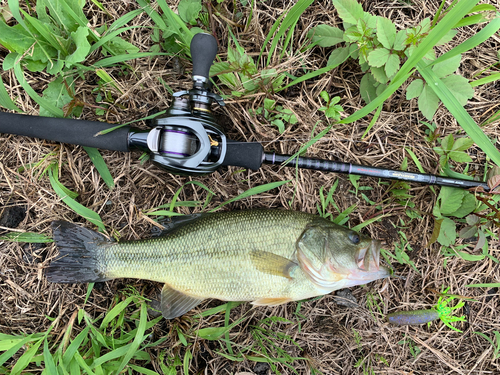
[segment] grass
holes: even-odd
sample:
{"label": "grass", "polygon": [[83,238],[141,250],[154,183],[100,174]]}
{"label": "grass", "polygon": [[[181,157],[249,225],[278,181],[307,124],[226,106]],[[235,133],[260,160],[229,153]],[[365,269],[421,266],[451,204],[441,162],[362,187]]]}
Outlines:
{"label": "grass", "polygon": [[[129,373],[164,374],[268,372],[284,374],[432,372],[437,368],[458,373],[498,372],[499,325],[498,272],[498,198],[483,196],[472,213],[462,217],[473,193],[462,193],[458,207],[448,204],[458,194],[442,189],[268,166],[256,172],[229,168],[196,179],[171,175],[133,155],[92,150],[0,134],[0,217],[10,206],[25,205],[28,213],[14,231],[5,234],[7,224],[0,220],[0,302],[0,373]],[[216,111],[229,138],[262,142],[268,151],[307,156],[438,174],[442,171],[483,178],[493,163],[498,164],[498,58],[492,38],[500,26],[490,8],[473,0],[393,2],[363,1],[361,10],[393,21],[397,30],[414,28],[427,17],[432,28],[368,105],[359,92],[364,71],[345,49],[314,45],[309,35],[313,28],[323,24],[343,28],[335,5],[349,1],[299,1],[292,5],[277,1],[214,1],[195,16],[195,25],[182,19],[190,13],[174,12],[177,1],[138,2],[46,0],[47,8],[13,0],[1,5],[2,36],[14,31],[24,34],[24,43],[6,48],[8,41],[1,41],[0,106],[9,110],[54,116],[70,115],[121,124],[152,118],[170,105],[171,93],[190,88],[189,40],[199,29],[216,34],[219,41],[219,61],[235,79],[233,87],[213,78],[228,107]],[[395,272],[395,278],[351,289],[359,309],[350,309],[332,304],[332,296],[275,307],[253,308],[247,303],[206,302],[174,322],[156,318],[148,307],[157,296],[159,284],[146,281],[117,280],[93,287],[48,285],[42,270],[57,253],[50,244],[49,223],[56,218],[76,221],[127,240],[151,236],[152,218],[249,207],[289,208],[314,213],[385,241],[386,254]],[[448,284],[454,294],[475,298],[459,311],[469,319],[462,329],[477,333],[468,340],[454,331],[434,327],[387,327],[383,316],[388,312],[434,302],[431,290],[438,289]],[[434,69],[439,63],[452,61],[463,55],[457,73],[471,81],[475,96],[464,106],[454,98]],[[442,102],[431,122],[419,112],[417,99],[406,100],[406,86],[414,79],[424,80]],[[277,107],[292,111],[298,122],[283,122],[282,132],[272,123]],[[459,22],[458,36],[442,47],[437,43]],[[250,114],[272,102],[268,118]],[[462,154],[453,153],[446,140],[453,139]],[[421,60],[432,50],[438,51],[436,61]],[[447,244],[452,226],[456,238]],[[474,145],[463,150],[468,136]],[[129,284],[137,291],[122,294]]]}

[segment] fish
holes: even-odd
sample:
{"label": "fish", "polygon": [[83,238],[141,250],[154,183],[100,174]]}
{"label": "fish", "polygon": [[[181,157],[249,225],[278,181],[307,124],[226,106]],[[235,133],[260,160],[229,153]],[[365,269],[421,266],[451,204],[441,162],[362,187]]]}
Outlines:
{"label": "fish", "polygon": [[120,278],[144,279],[164,283],[160,300],[160,309],[165,319],[173,319],[186,313],[208,298],[226,301],[248,301],[258,306],[273,306],[327,294],[339,289],[364,284],[390,276],[389,269],[380,265],[380,254],[381,242],[313,214],[297,211],[273,209],[254,209],[247,210],[179,216],[161,236],[141,240],[115,241],[90,229],[65,221],[52,222],[53,237],[60,254],[47,268],[46,277],[52,283],[100,282]]}

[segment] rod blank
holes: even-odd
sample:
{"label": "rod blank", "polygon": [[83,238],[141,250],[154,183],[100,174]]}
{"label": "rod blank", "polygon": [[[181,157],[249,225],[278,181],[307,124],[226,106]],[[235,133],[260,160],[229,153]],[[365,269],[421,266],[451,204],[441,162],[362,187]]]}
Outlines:
{"label": "rod blank", "polygon": [[[466,189],[482,187],[486,191],[490,190],[487,184],[483,182],[439,176],[434,175],[394,170],[348,163],[344,163],[327,160],[303,157],[292,158],[286,165],[288,167],[297,167],[303,169],[309,169],[327,172],[331,172],[349,174],[353,174],[372,177],[410,182],[416,182],[431,185],[447,186]],[[281,155],[273,153],[265,153],[263,163],[268,164],[284,164],[291,156],[289,155]]]}

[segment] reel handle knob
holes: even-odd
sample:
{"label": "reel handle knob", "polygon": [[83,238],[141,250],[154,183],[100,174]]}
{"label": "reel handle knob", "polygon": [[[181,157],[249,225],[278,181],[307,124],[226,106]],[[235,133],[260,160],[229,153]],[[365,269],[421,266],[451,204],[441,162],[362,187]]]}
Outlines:
{"label": "reel handle knob", "polygon": [[217,41],[211,34],[203,33],[198,33],[191,40],[190,48],[193,65],[193,80],[195,83],[195,88],[198,81],[203,86],[209,79],[209,71],[217,53]]}

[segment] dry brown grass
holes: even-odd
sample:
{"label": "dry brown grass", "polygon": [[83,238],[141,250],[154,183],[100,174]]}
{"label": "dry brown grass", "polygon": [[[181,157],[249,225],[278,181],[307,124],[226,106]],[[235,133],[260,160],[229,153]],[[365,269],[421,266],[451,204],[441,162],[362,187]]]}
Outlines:
{"label": "dry brown grass", "polygon": [[[480,331],[491,337],[493,331],[500,331],[498,291],[466,288],[469,283],[500,281],[499,265],[489,260],[472,263],[452,256],[443,268],[444,259],[437,244],[427,245],[433,226],[432,209],[436,196],[429,187],[413,185],[411,193],[423,219],[410,220],[401,207],[393,203],[385,208],[386,217],[363,230],[370,235],[386,241],[390,250],[399,239],[395,225],[404,232],[414,250],[410,255],[420,273],[404,265],[395,265],[397,277],[352,289],[358,308],[347,308],[336,305],[333,294],[302,304],[300,331],[295,314],[297,303],[271,308],[242,305],[232,311],[231,319],[235,320],[246,314],[247,320],[231,332],[231,340],[244,347],[253,341],[248,327],[268,316],[281,316],[295,323],[276,325],[276,329],[289,335],[301,346],[301,350],[284,342],[280,343],[292,355],[308,358],[294,363],[299,374],[311,374],[310,365],[325,374],[363,374],[363,367],[355,368],[357,361],[364,358],[365,367],[378,374],[499,374],[499,360],[492,360],[492,347],[473,332]],[[111,192],[104,184],[82,148],[39,140],[0,134],[0,211],[21,204],[28,211],[18,230],[50,234],[49,223],[57,218],[77,222],[84,221],[62,203],[51,187],[47,177],[40,174],[44,167],[18,172],[19,168],[39,161],[49,153],[54,153],[44,163],[57,159],[61,162],[61,183],[80,194],[79,202],[99,213],[107,227],[116,230],[125,240],[149,237],[152,226],[140,212],[168,202],[180,186],[192,178],[174,176],[150,164],[140,164],[137,153],[102,152],[117,185]],[[43,270],[57,253],[52,246],[42,247],[0,242],[0,331],[7,333],[28,333],[45,331],[51,322],[45,316],[62,318],[54,333],[59,334],[74,311],[84,304],[86,285],[54,285],[47,282]],[[356,62],[350,61],[328,74],[273,96],[278,102],[296,113],[300,122],[283,133],[249,116],[249,110],[260,105],[264,95],[228,101],[227,106],[217,111],[228,135],[233,139],[263,142],[266,149],[286,154],[294,153],[310,138],[312,129],[318,121],[317,132],[328,126],[320,108],[319,93],[323,90],[340,97],[347,116],[363,106],[358,88],[362,74]],[[400,89],[386,103],[378,122],[365,140],[360,140],[371,118],[336,127],[307,151],[310,156],[398,169],[407,154],[404,147],[412,147],[427,172],[436,174],[438,157],[424,139],[423,117],[417,110],[415,101],[408,102]],[[352,187],[346,176],[264,166],[261,170],[238,172],[237,168],[222,169],[198,180],[217,193],[209,208],[250,188],[261,184],[289,179],[294,182],[275,191],[228,205],[227,209],[282,207],[316,213],[320,187],[330,188],[336,179],[340,181],[335,200],[341,211],[356,203],[348,225],[353,226],[376,214],[371,205],[348,191]],[[115,123],[127,122],[168,107],[171,97],[159,80],[160,76],[174,91],[191,88],[190,76],[178,71],[176,61],[168,56],[132,61],[133,74],[115,77],[126,94],[116,96],[115,106],[102,120]],[[450,285],[450,292],[475,298],[477,302],[467,302],[467,322],[458,326],[464,333],[456,333],[438,322],[431,326],[405,327],[388,326],[380,313],[370,311],[366,295],[378,300],[383,314],[401,309],[430,308],[438,299],[431,290]],[[365,0],[364,9],[390,18],[402,29],[436,13],[440,1],[414,0],[411,5],[400,1]],[[221,374],[260,371],[253,361],[234,363],[217,354],[225,346],[196,340],[191,373]],[[247,30],[237,32],[240,43],[249,52],[258,52],[274,20],[290,5],[285,1],[269,1],[256,4],[253,19]],[[94,316],[107,311],[118,291],[131,284],[150,298],[155,298],[161,286],[148,281],[118,280],[95,287],[85,309]],[[329,0],[315,2],[299,21],[294,44],[296,50],[305,43],[307,31],[319,23],[338,24],[339,20]],[[496,61],[500,39],[497,35],[464,56],[460,74],[468,78]],[[499,109],[499,83],[479,87],[466,109],[479,124]],[[172,323],[192,329],[190,316],[219,301],[209,301],[174,322],[164,320],[155,327],[156,336],[170,335],[162,347],[149,350],[154,359],[162,349],[172,347],[178,337],[172,331]],[[2,78],[18,105],[29,114],[37,115],[37,106],[15,82],[11,72],[2,72]],[[434,118],[441,136],[461,131],[455,119],[441,107]],[[93,104],[96,76],[89,74],[77,83],[77,96]],[[318,47],[300,56],[311,69],[326,66],[327,51]],[[103,3],[115,19],[136,8],[135,2],[107,0]],[[224,58],[228,37],[227,22],[215,15],[213,21],[220,44],[219,54]],[[361,185],[373,188],[365,193],[372,201],[381,202],[387,187],[372,179],[361,179]],[[152,44],[148,29],[131,29],[130,41],[145,51]],[[180,200],[204,200],[205,191],[190,184],[181,193]],[[93,27],[112,22],[111,18],[89,5],[88,15]],[[273,55],[271,66],[293,73],[292,56],[282,60]],[[41,91],[51,79],[45,73],[29,76],[33,88]],[[478,148],[471,153],[474,160],[471,167],[482,170],[486,158]],[[217,316],[201,322],[199,327],[222,326],[225,317]],[[483,130],[494,139],[500,134],[497,121]],[[133,20],[134,24],[148,26],[152,22],[144,15]],[[232,15],[232,1],[222,3],[222,14]],[[86,107],[81,118],[96,120],[96,114]],[[489,243],[491,255],[500,256],[498,242]],[[422,351],[415,358],[410,352],[409,339]],[[279,367],[281,374],[293,373],[285,367]],[[462,39],[475,32],[477,28],[470,28]],[[181,61],[189,73],[190,61]],[[181,208],[178,212],[191,213],[191,209]],[[0,61],[6,55],[0,50]]]}

